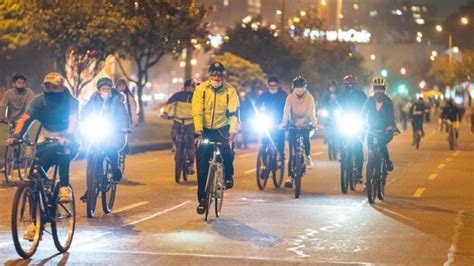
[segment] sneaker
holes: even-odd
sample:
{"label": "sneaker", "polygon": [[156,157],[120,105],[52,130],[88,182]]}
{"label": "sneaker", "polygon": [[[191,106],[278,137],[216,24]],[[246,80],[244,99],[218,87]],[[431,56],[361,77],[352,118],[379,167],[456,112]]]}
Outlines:
{"label": "sneaker", "polygon": [[87,195],[88,191],[84,191],[86,192],[80,197],[80,199],[82,202],[86,202],[87,200]]}
{"label": "sneaker", "polygon": [[36,233],[36,228],[35,224],[30,224],[27,231],[24,233],[23,238],[24,240],[29,241],[33,241]]}
{"label": "sneaker", "polygon": [[293,185],[293,183],[292,179],[288,179],[285,183],[285,188],[287,188],[291,189]]}
{"label": "sneaker", "polygon": [[122,178],[122,173],[120,169],[118,168],[114,169],[112,169],[112,174],[114,183],[115,182],[120,182],[120,181]]}
{"label": "sneaker", "polygon": [[194,167],[193,164],[189,163],[191,164],[188,164],[187,169],[187,173],[190,175],[194,175],[195,173]]}
{"label": "sneaker", "polygon": [[201,200],[199,203],[199,204],[196,209],[197,213],[201,215],[202,214],[204,214],[205,210],[205,200]]}
{"label": "sneaker", "polygon": [[232,188],[234,183],[233,177],[230,178],[225,180],[225,189],[227,190]]}
{"label": "sneaker", "polygon": [[305,162],[306,168],[310,169],[313,168],[313,163],[311,158],[309,155],[305,157]]}
{"label": "sneaker", "polygon": [[63,203],[67,203],[71,201],[71,192],[69,188],[70,187],[64,186],[59,188],[59,201]]}
{"label": "sneaker", "polygon": [[387,168],[387,170],[391,172],[392,170],[393,172],[394,167],[392,162],[391,160],[387,160],[386,164]]}
{"label": "sneaker", "polygon": [[363,183],[363,179],[362,175],[358,175],[360,176],[357,176],[355,181],[357,182],[355,183],[362,184]]}

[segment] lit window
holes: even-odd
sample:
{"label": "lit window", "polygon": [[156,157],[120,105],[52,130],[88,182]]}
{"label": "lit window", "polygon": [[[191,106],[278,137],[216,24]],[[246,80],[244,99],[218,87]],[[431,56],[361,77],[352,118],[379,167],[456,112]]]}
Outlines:
{"label": "lit window", "polygon": [[378,12],[375,10],[373,10],[369,12],[369,15],[372,17],[374,17],[378,15]]}

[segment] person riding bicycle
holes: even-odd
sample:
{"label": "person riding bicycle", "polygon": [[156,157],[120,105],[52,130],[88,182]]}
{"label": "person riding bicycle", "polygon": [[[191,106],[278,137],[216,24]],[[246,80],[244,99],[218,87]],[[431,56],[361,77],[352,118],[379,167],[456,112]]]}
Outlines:
{"label": "person riding bicycle", "polygon": [[321,125],[322,123],[325,128],[327,128],[325,136],[325,143],[328,143],[329,138],[333,138],[335,140],[336,138],[334,130],[334,126],[336,121],[336,117],[341,108],[339,101],[340,99],[340,93],[337,87],[337,80],[330,80],[327,89],[323,95],[320,105],[320,110],[319,112],[322,117]]}
{"label": "person riding bicycle", "polygon": [[391,99],[385,94],[387,83],[385,79],[377,77],[373,79],[372,87],[374,95],[368,98],[363,108],[363,116],[364,120],[367,119],[368,127],[368,131],[367,140],[369,151],[371,150],[374,144],[374,138],[377,137],[381,145],[381,152],[386,162],[387,170],[392,172],[394,167],[390,158],[387,146],[393,138],[393,133],[399,130],[396,128],[394,104]]}
{"label": "person riding bicycle", "polygon": [[[279,125],[282,121],[286,99],[289,95],[280,87],[280,82],[277,76],[269,76],[267,84],[268,89],[261,95],[257,98],[256,105],[257,110],[261,111],[272,118],[274,125]],[[276,147],[279,154],[279,158],[283,161],[285,160],[285,156],[284,152],[285,146],[285,132],[276,128],[272,129],[269,129],[269,134]]]}
{"label": "person riding bicycle", "polygon": [[[342,108],[342,111],[349,114],[360,115],[367,100],[366,94],[357,87],[358,82],[356,77],[352,75],[348,75],[343,78],[344,91],[341,93],[339,102]],[[363,141],[364,137],[362,134],[355,139],[354,144],[354,153],[356,160],[356,164],[358,171],[359,175],[357,179],[360,183],[362,180],[363,164],[364,160],[363,145]]]}
{"label": "person riding bicycle", "polygon": [[112,132],[105,143],[104,149],[111,166],[113,178],[115,182],[119,182],[122,177],[122,173],[119,167],[119,153],[124,147],[127,141],[126,133],[130,130],[131,126],[129,115],[123,101],[120,93],[117,89],[113,88],[113,83],[111,79],[107,77],[102,77],[97,82],[96,86],[98,91],[91,96],[90,100],[86,103],[81,112],[81,120],[85,120],[90,117],[97,116],[103,117],[107,121],[111,123]]}
{"label": "person riding bicycle", "polygon": [[12,80],[13,88],[6,91],[3,96],[0,102],[0,121],[5,121],[9,123],[15,124],[27,110],[27,108],[33,100],[35,96],[34,92],[30,89],[26,87],[27,77],[22,74],[14,73]]}
{"label": "person riding bicycle", "polygon": [[460,138],[459,137],[459,132],[458,128],[461,117],[460,118],[460,113],[458,108],[454,103],[452,99],[448,99],[446,102],[446,106],[442,109],[441,118],[441,119],[451,123],[455,132],[456,139]]}
{"label": "person riding bicycle", "polygon": [[[38,120],[42,126],[42,130],[40,138],[40,143],[37,147],[36,156],[39,160],[41,166],[47,171],[52,165],[59,165],[59,202],[71,202],[71,192],[69,188],[69,182],[70,162],[77,154],[79,147],[76,134],[77,130],[78,110],[79,104],[77,100],[64,85],[64,79],[60,73],[52,72],[46,75],[43,81],[43,93],[36,96],[26,111],[19,120],[16,126],[13,136],[8,141],[9,145],[23,138],[27,133],[33,121]],[[32,223],[24,235],[24,240],[32,240],[35,234],[35,227]],[[54,143],[41,140],[55,139]]]}
{"label": "person riding bicycle", "polygon": [[424,130],[423,126],[424,118],[424,112],[426,108],[424,101],[422,97],[420,97],[416,103],[411,106],[410,111],[410,115],[412,120],[413,136],[413,141],[412,145],[415,145],[416,135],[417,130],[421,130],[422,134],[423,137],[424,135]]}
{"label": "person riding bicycle", "polygon": [[[296,127],[311,127],[315,128],[317,124],[314,99],[313,97],[307,89],[307,80],[300,76],[296,76],[292,82],[293,91],[287,98],[285,104],[282,122],[279,126],[280,130],[285,128],[289,125]],[[310,154],[311,150],[310,134],[310,130],[305,130],[303,133],[303,140],[305,148],[305,164],[309,170],[313,165]],[[292,153],[297,142],[297,131],[294,129],[290,129],[289,132],[288,139],[290,151],[290,159],[293,155]],[[291,188],[294,181],[290,178],[285,183],[285,187]],[[290,162],[288,166],[290,176],[292,176]]]}
{"label": "person riding bicycle", "polygon": [[190,175],[194,174],[194,158],[195,154],[194,135],[195,131],[192,116],[192,100],[194,91],[198,83],[193,79],[185,80],[183,90],[172,95],[167,102],[162,115],[163,119],[168,119],[171,115],[173,118],[173,126],[171,132],[173,142],[176,146],[177,137],[181,129],[184,127],[184,131],[186,136],[186,146],[188,147],[186,157],[189,162],[187,171]]}
{"label": "person riding bicycle", "polygon": [[[200,143],[202,139],[207,139],[212,142],[219,142],[223,144],[220,147],[221,155],[223,159],[224,168],[225,188],[229,189],[233,187],[234,182],[233,178],[234,172],[233,162],[234,156],[231,146],[239,125],[238,115],[239,103],[239,97],[235,88],[225,81],[225,68],[221,63],[216,62],[211,64],[208,71],[209,75],[209,79],[199,85],[194,93],[192,101],[192,115],[194,120],[196,143]],[[197,214],[203,214],[205,210],[205,190],[208,174],[209,162],[213,153],[213,149],[211,145],[199,145],[197,152],[198,190],[197,194],[199,203],[197,210]]]}

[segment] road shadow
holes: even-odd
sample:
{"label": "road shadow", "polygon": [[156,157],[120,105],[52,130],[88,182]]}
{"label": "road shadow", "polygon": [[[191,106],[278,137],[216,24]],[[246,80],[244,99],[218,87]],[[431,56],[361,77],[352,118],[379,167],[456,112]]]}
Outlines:
{"label": "road shadow", "polygon": [[124,186],[131,186],[129,187],[138,186],[143,186],[147,184],[143,183],[142,183],[135,181],[125,178],[124,178],[120,181],[119,185]]}
{"label": "road shadow", "polygon": [[[34,261],[34,265],[66,265],[69,258],[69,253],[67,252],[65,253],[57,253],[55,254],[40,260],[39,262]],[[29,265],[33,263],[32,259],[18,259],[16,260],[11,260],[7,261],[4,265],[9,266],[18,266]]]}
{"label": "road shadow", "polygon": [[178,184],[180,185],[185,186],[190,186],[192,187],[197,186],[197,180],[191,180],[189,181],[182,181]]}
{"label": "road shadow", "polygon": [[263,247],[267,247],[271,248],[276,246],[283,241],[282,239],[276,236],[268,234],[261,232],[256,229],[252,227],[242,223],[234,219],[219,218],[219,219],[210,221],[208,222],[211,226],[212,229],[220,235],[228,239],[240,241],[245,242],[250,242],[258,246]]}

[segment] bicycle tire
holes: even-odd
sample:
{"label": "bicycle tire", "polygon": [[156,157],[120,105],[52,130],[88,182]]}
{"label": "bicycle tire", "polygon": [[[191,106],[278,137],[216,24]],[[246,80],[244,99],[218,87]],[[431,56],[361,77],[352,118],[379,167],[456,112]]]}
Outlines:
{"label": "bicycle tire", "polygon": [[370,204],[374,203],[376,195],[375,180],[375,165],[374,158],[369,157],[367,165],[367,172],[366,189],[367,197]]}
{"label": "bicycle tire", "polygon": [[112,210],[115,202],[116,196],[117,184],[113,181],[113,177],[111,173],[111,166],[110,164],[107,160],[106,162],[102,164],[105,164],[105,170],[103,170],[103,174],[104,174],[101,179],[102,180],[101,191],[101,199],[103,212],[108,215]]}
{"label": "bicycle tire", "polygon": [[266,149],[265,145],[259,149],[257,157],[256,172],[256,176],[257,186],[261,192],[262,191],[264,190],[268,181],[269,173],[268,169],[269,165],[267,159]]}
{"label": "bicycle tire", "polygon": [[280,188],[283,182],[285,171],[285,161],[282,157],[281,159],[277,151],[277,157],[276,155],[275,163],[277,164],[276,168],[277,168],[272,174],[273,183],[275,188]]}
{"label": "bicycle tire", "polygon": [[208,173],[208,176],[206,184],[206,191],[205,189],[206,194],[206,198],[205,215],[205,221],[208,221],[209,211],[211,207],[213,199],[214,187],[214,182],[216,167],[216,165],[210,165]]}
{"label": "bicycle tire", "polygon": [[215,211],[216,217],[220,217],[223,204],[224,194],[225,189],[224,174],[224,166],[219,164],[217,172],[218,174],[216,178],[215,179],[215,189],[216,193],[215,202]]}
{"label": "bicycle tire", "polygon": [[[53,239],[55,246],[59,252],[63,253],[69,250],[73,239],[75,228],[76,213],[75,210],[75,201],[74,194],[73,190],[71,186],[69,186],[71,193],[71,202],[67,203],[63,203],[59,202],[59,198],[58,196],[59,190],[59,186],[56,186],[54,193],[54,198],[53,202],[54,202],[53,208],[54,219],[52,219],[51,226]],[[58,210],[61,206],[68,214],[72,215],[72,220],[68,221],[68,230],[66,238],[64,242],[59,235],[58,228]],[[64,205],[65,204],[70,205],[68,210]]]}
{"label": "bicycle tire", "polygon": [[455,146],[455,133],[453,127],[451,127],[449,131],[449,135],[448,140],[449,138],[449,146],[450,150],[454,150]]}
{"label": "bicycle tire", "polygon": [[299,198],[301,194],[301,181],[303,173],[304,163],[303,155],[301,154],[300,154],[296,156],[295,169],[295,179],[294,177],[295,185],[295,198]]}
{"label": "bicycle tire", "polygon": [[345,153],[341,153],[340,172],[340,178],[341,192],[344,194],[346,194],[348,190],[349,185],[348,178],[349,172],[353,171],[351,170],[353,169],[348,169],[348,163],[347,161],[349,160],[347,152],[343,152]]}
{"label": "bicycle tire", "polygon": [[6,148],[4,156],[4,173],[6,184],[10,184],[13,182],[13,178],[12,174],[14,170],[14,166],[15,162],[14,157],[14,153],[15,147],[11,146],[6,146]]}
{"label": "bicycle tire", "polygon": [[86,210],[88,218],[93,218],[95,215],[95,211],[97,202],[97,198],[99,193],[99,184],[98,186],[99,181],[97,176],[98,168],[100,168],[98,163],[98,159],[96,155],[92,154],[89,159],[87,165],[87,193]]}
{"label": "bicycle tire", "polygon": [[[11,217],[11,228],[13,240],[16,252],[23,258],[27,259],[34,255],[38,247],[39,243],[41,239],[43,226],[43,218],[41,214],[40,205],[29,183],[20,183],[16,191],[13,201]],[[23,233],[20,232],[21,235],[19,235],[18,228],[18,211],[25,211],[25,205],[28,203],[29,207],[31,216],[31,206],[34,205],[34,213],[31,218],[34,222],[36,228],[35,231],[35,235],[33,241],[27,241],[23,240]],[[31,243],[31,247],[26,250],[22,245],[22,242],[26,244],[27,243]],[[28,201],[27,203],[25,201],[26,196]]]}
{"label": "bicycle tire", "polygon": [[417,150],[418,150],[420,145],[421,139],[421,132],[422,131],[418,130],[416,132],[415,138],[416,136],[415,141],[415,145]]}
{"label": "bicycle tire", "polygon": [[182,171],[183,173],[183,168],[186,163],[184,151],[184,146],[182,142],[181,141],[177,141],[176,145],[175,158],[175,181],[176,183],[180,183],[181,177]]}

